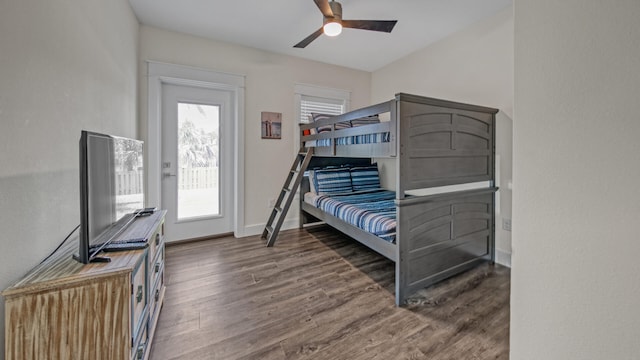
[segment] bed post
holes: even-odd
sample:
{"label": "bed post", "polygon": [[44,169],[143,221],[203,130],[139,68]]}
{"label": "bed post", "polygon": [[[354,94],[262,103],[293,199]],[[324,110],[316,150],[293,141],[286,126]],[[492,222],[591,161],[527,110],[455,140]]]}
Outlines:
{"label": "bed post", "polygon": [[404,234],[404,230],[408,228],[407,220],[405,220],[406,216],[402,216],[402,207],[398,206],[398,200],[396,200],[397,221],[396,230],[396,251],[395,274],[395,300],[396,306],[400,306],[404,304],[407,296],[408,282],[408,268],[409,264],[408,257],[408,251],[407,247],[403,241],[397,241],[410,234]]}
{"label": "bed post", "polygon": [[391,140],[395,142],[395,153],[397,160],[395,168],[396,172],[395,176],[396,188],[396,216],[397,221],[396,228],[396,251],[395,274],[395,302],[397,306],[401,306],[405,301],[407,296],[408,280],[408,257],[407,248],[402,240],[405,231],[408,227],[408,222],[402,214],[403,210],[399,205],[399,201],[405,198],[404,189],[404,178],[402,170],[406,163],[406,154],[402,145],[407,142],[403,139],[407,130],[402,128],[407,126],[401,122],[401,105],[400,96],[397,94],[390,107],[391,134],[392,138]]}

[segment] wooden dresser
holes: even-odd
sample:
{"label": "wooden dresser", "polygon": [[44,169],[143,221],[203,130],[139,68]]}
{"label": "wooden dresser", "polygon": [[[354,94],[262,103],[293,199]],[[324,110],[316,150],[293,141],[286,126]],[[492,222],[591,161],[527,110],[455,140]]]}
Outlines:
{"label": "wooden dresser", "polygon": [[5,299],[5,356],[7,360],[18,359],[147,359],[164,297],[164,221],[165,211],[157,211],[150,216],[137,218],[118,238],[123,239],[144,237],[149,243],[147,249],[104,253],[112,262],[83,264],[72,259],[72,255],[78,251],[77,240],[66,244],[43,263],[37,266],[15,284],[1,292]]}

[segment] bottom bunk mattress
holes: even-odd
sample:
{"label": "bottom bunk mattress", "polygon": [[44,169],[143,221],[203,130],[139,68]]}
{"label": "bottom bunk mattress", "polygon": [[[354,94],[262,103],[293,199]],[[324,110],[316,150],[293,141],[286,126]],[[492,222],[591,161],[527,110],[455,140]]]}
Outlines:
{"label": "bottom bunk mattress", "polygon": [[344,221],[379,237],[388,242],[395,243],[396,233],[396,217],[395,192],[381,189],[326,195],[319,195],[312,193],[306,193],[304,199],[307,203]]}

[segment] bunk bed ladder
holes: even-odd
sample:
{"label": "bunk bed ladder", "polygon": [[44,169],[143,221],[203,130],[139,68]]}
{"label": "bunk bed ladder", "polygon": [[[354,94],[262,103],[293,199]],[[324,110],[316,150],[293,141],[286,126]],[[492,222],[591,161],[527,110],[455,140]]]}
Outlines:
{"label": "bunk bed ladder", "polygon": [[295,159],[272,211],[261,237],[267,240],[267,247],[273,246],[294,197],[312,157],[313,151],[312,147],[305,149],[305,147],[301,147]]}

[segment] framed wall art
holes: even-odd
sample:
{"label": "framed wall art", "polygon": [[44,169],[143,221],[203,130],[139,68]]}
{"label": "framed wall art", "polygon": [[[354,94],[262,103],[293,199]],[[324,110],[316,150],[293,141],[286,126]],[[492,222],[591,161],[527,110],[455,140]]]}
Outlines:
{"label": "framed wall art", "polygon": [[262,139],[281,139],[281,133],[282,113],[270,112],[261,112],[261,135]]}

